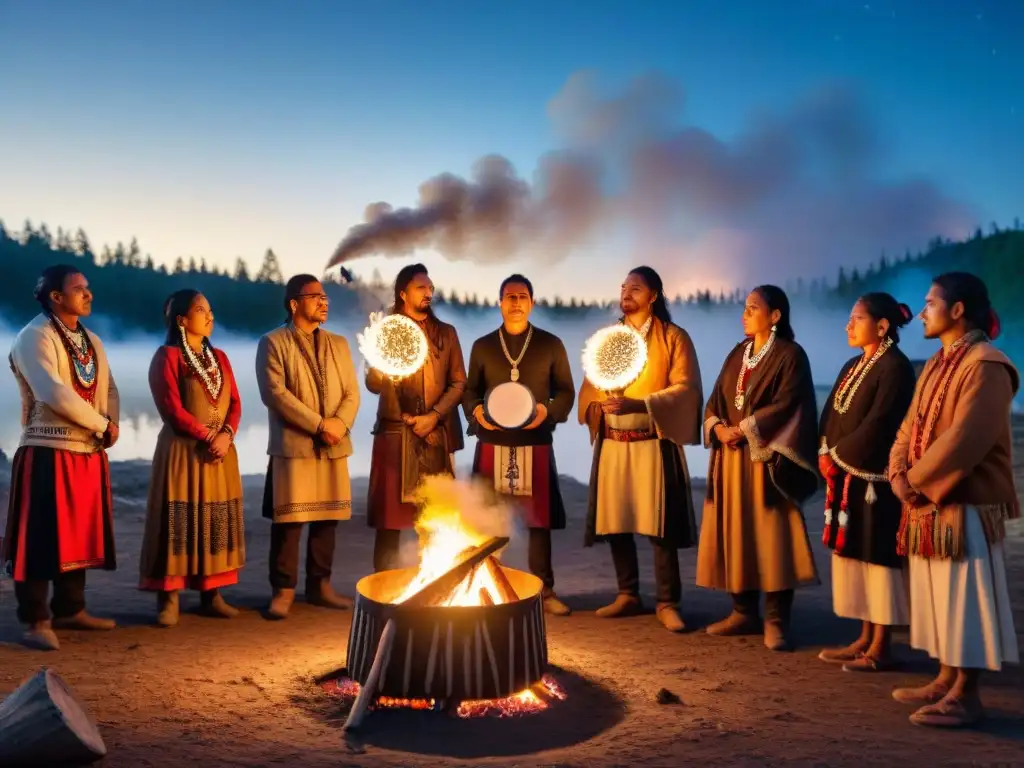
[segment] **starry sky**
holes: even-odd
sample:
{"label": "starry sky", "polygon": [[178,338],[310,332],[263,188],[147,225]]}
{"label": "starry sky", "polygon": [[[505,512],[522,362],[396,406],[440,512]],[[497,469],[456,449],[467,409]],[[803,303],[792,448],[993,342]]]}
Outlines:
{"label": "starry sky", "polygon": [[[497,153],[517,172],[515,189],[553,182],[539,158],[587,157],[599,164],[600,203],[568,204],[590,189],[581,181],[554,204],[554,240],[522,247],[472,239],[489,219],[467,214],[457,221],[475,247],[452,246],[450,229],[417,242],[438,286],[469,292],[489,292],[513,269],[532,276],[540,295],[615,297],[625,269],[643,261],[662,270],[670,293],[706,286],[748,286],[767,277],[834,275],[836,267],[920,248],[936,233],[956,237],[993,221],[1009,227],[1024,211],[1024,3],[1014,0],[680,0],[676,2],[413,0],[269,2],[0,0],[0,149],[0,217],[13,230],[28,219],[70,229],[84,227],[95,246],[133,238],[160,263],[191,255],[228,268],[242,255],[255,269],[266,247],[275,249],[286,273],[321,272],[329,256],[373,202],[416,208],[421,184],[443,172],[469,178],[478,158]],[[405,261],[369,251],[348,265],[368,278],[375,269],[388,281]],[[471,181],[461,188],[474,201],[479,190]]]}

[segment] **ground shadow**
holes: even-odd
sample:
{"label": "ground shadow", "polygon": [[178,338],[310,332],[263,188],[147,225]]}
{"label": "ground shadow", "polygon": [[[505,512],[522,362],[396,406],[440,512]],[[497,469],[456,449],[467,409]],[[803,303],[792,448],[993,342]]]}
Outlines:
{"label": "ground shadow", "polygon": [[[534,714],[502,718],[486,717],[463,719],[440,712],[401,710],[377,710],[368,714],[359,731],[348,741],[358,749],[371,746],[395,751],[459,759],[524,756],[549,750],[571,747],[594,738],[622,721],[626,713],[625,703],[617,696],[594,681],[551,664],[547,669],[567,694],[566,700],[552,700],[546,710]],[[313,698],[308,689],[292,697],[293,703],[312,711],[313,716],[337,726],[340,739],[345,716],[352,701],[332,697],[325,692]]]}

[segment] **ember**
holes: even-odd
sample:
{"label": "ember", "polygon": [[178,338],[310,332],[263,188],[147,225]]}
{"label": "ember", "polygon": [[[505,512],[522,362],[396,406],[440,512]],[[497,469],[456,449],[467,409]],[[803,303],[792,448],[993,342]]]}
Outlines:
{"label": "ember", "polygon": [[[552,701],[561,701],[567,698],[565,691],[551,675],[544,675],[537,685],[505,698],[461,701],[450,712],[461,719],[484,717],[510,717],[532,715],[546,710]],[[423,711],[442,711],[446,709],[444,702],[433,699],[408,699],[380,696],[370,705],[370,709],[405,709]],[[322,688],[332,696],[344,699],[355,699],[360,691],[359,683],[345,677],[323,683]]]}
{"label": "ember", "polygon": [[[421,488],[421,512],[417,527],[420,540],[419,566],[376,573],[359,581],[348,646],[348,671],[362,686],[346,728],[355,728],[374,698],[376,708],[453,709],[459,717],[524,714],[546,709],[548,698],[565,698],[557,684],[544,676],[547,652],[540,580],[528,573],[502,566],[497,558],[509,538],[495,535],[493,520],[501,520],[502,508],[479,518],[493,530],[486,532],[471,523],[465,504],[468,486],[449,478],[432,477]],[[493,510],[473,509],[473,515]]]}

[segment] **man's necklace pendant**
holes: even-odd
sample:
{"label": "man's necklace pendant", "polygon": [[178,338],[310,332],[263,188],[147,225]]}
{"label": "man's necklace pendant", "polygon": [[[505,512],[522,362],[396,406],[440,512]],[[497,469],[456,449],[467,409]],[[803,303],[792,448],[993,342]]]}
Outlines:
{"label": "man's necklace pendant", "polygon": [[519,378],[519,372],[517,367],[512,367],[511,372],[511,382],[517,382]]}

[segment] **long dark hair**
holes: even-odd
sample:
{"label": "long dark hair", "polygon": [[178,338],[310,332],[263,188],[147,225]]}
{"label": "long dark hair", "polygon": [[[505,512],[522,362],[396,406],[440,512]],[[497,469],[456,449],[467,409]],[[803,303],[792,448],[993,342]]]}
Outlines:
{"label": "long dark hair", "polygon": [[[178,316],[186,316],[190,310],[195,299],[201,295],[200,291],[192,289],[182,289],[172,293],[164,302],[164,320],[166,328],[165,345],[183,347],[186,342],[179,328],[177,321]],[[207,337],[202,340],[203,347],[212,347]]]}
{"label": "long dark hair", "polygon": [[311,283],[319,282],[317,278],[310,274],[298,274],[289,279],[286,284],[283,304],[286,314],[286,322],[291,321],[292,317],[292,312],[290,302],[302,294],[304,288]]}
{"label": "long dark hair", "polygon": [[54,292],[63,292],[64,286],[68,278],[78,274],[82,274],[81,270],[73,266],[65,264],[58,264],[45,268],[38,279],[32,295],[46,313],[52,312],[50,294]]}
{"label": "long dark hair", "polygon": [[[395,277],[393,296],[393,304],[389,310],[391,314],[400,313],[404,303],[400,293],[406,291],[409,285],[416,276],[421,274],[429,277],[429,272],[422,262],[404,266]],[[431,306],[426,309],[427,318],[425,330],[429,340],[439,353],[443,348],[443,339],[439,322]]]}
{"label": "long dark hair", "polygon": [[888,321],[889,325],[886,337],[898,344],[900,339],[898,329],[908,324],[914,315],[908,305],[898,302],[891,294],[884,292],[870,292],[863,295],[858,299],[872,319],[878,322],[884,319]]}
{"label": "long dark hair", "polygon": [[791,324],[791,316],[790,303],[787,295],[783,289],[774,285],[766,284],[758,286],[754,290],[766,303],[770,312],[777,310],[781,313],[779,320],[775,325],[775,336],[791,342],[795,339],[795,334]]}
{"label": "long dark hair", "polygon": [[656,298],[651,307],[652,316],[667,324],[672,322],[671,316],[665,296],[663,283],[659,274],[652,268],[648,266],[640,266],[631,270],[628,274],[640,277],[651,291],[657,294]]}
{"label": "long dark hair", "polygon": [[980,329],[991,339],[995,339],[999,334],[1001,329],[999,318],[991,304],[987,287],[983,281],[975,275],[967,272],[948,272],[935,277],[932,282],[939,287],[948,306],[961,302],[964,308],[964,320],[971,330]]}

